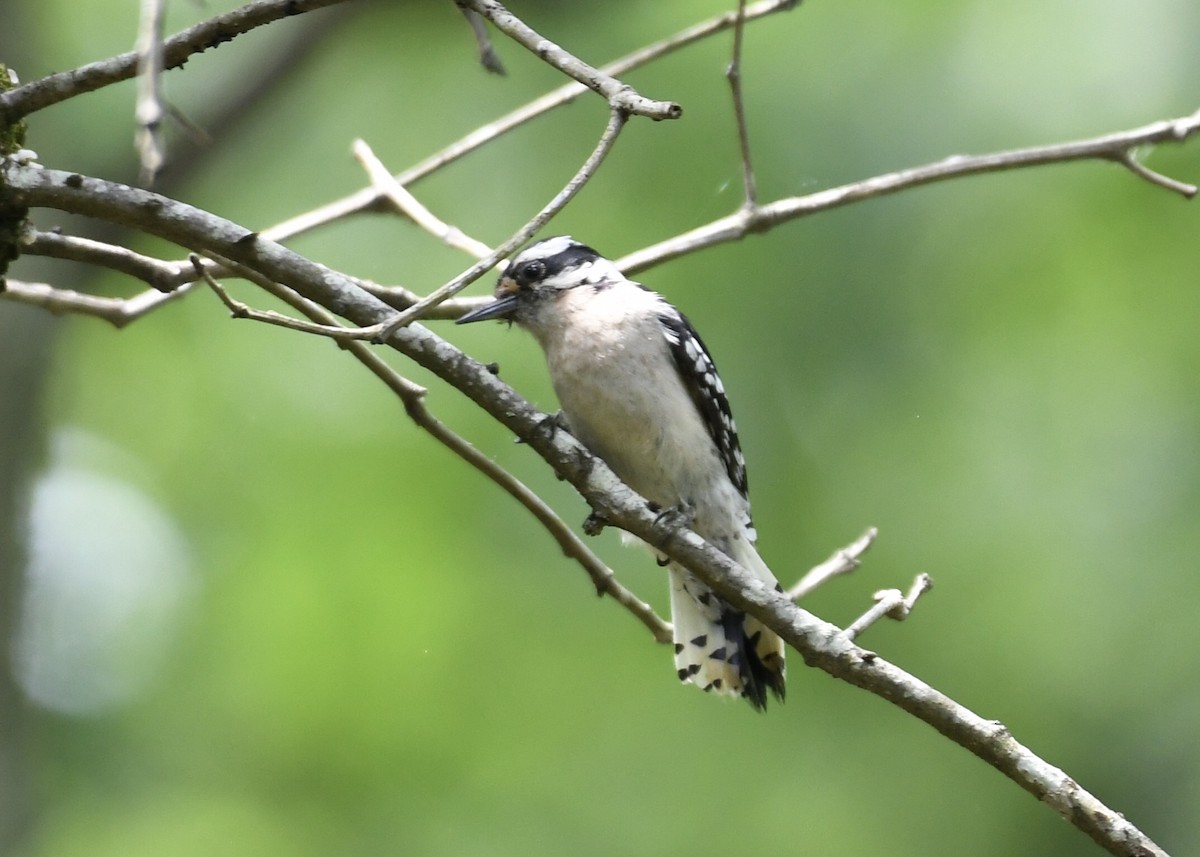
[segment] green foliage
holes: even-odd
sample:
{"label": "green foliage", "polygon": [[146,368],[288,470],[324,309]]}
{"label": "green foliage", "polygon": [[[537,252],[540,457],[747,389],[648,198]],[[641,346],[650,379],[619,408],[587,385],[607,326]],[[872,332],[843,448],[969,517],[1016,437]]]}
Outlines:
{"label": "green foliage", "polygon": [[[242,321],[232,323],[212,295],[199,291],[118,333],[87,318],[65,322],[46,401],[47,432],[71,426],[124,449],[138,464],[121,472],[171,514],[190,545],[195,585],[164,647],[166,666],[134,700],[93,717],[42,716],[31,747],[40,812],[21,857],[187,855],[751,853],[1095,854],[1096,847],[997,774],[898,710],[809,670],[793,655],[788,703],[763,716],[676,685],[668,652],[590,586],[523,510],[410,424],[390,393],[330,343]],[[1200,555],[1199,210],[1117,168],[1092,163],[963,180],[831,212],[647,272],[642,278],[687,311],[721,363],[743,437],[764,556],[786,582],[873,523],[882,533],[864,567],[804,605],[842,625],[867,607],[871,593],[929,571],[937,587],[906,624],[872,629],[864,643],[988,717],[995,717],[1170,849],[1200,836],[1196,557]],[[749,30],[744,80],[762,198],[792,195],[945,156],[1073,139],[1194,111],[1200,11],[1163,0],[1140,6],[1136,27],[1117,27],[1121,6],[1026,3],[807,4]],[[499,37],[508,77],[490,77],[475,65],[471,36],[450,3],[366,5],[228,136],[213,139],[202,170],[173,194],[258,229],[364,185],[347,149],[361,136],[397,171],[553,86],[560,77]],[[735,210],[741,188],[720,37],[630,76],[643,94],[684,104],[679,123],[634,122],[599,176],[553,225],[615,256]],[[602,131],[606,109],[589,95],[411,188],[439,216],[490,243],[509,235],[567,180]],[[298,240],[296,249],[351,274],[428,291],[465,263],[400,219],[369,215]],[[88,96],[30,119],[29,142],[47,165],[104,175],[132,173],[132,84]],[[727,8],[713,2],[537,4],[529,22],[598,63]],[[29,12],[63,36],[41,68],[19,68],[23,80],[120,51],[134,38],[128,3],[40,0]],[[200,123],[268,64],[272,34],[260,31],[198,57],[167,77],[170,99]],[[400,364],[429,389],[430,408],[542,493],[572,523],[587,509],[533,457],[453,391]],[[554,404],[537,351],[522,334],[499,327],[442,331],[544,408]],[[665,584],[652,561],[605,533],[596,546],[627,584],[665,607]],[[1200,181],[1200,145],[1146,152],[1151,167]],[[171,29],[218,10],[172,4]],[[113,276],[100,289],[127,295],[137,285]],[[271,307],[265,296],[237,283],[242,300]]]}

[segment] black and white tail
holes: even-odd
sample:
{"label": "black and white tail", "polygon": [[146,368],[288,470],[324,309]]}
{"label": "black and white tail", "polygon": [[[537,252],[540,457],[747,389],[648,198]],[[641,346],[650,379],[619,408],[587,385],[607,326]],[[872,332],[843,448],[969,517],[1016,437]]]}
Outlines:
{"label": "black and white tail", "polygon": [[[694,684],[708,692],[745,697],[757,710],[766,710],[768,690],[782,702],[785,691],[784,642],[754,618],[722,601],[710,588],[681,566],[671,563],[669,573],[676,670],[680,680]],[[750,543],[738,541],[748,548],[734,558],[745,568],[774,586],[775,580]]]}

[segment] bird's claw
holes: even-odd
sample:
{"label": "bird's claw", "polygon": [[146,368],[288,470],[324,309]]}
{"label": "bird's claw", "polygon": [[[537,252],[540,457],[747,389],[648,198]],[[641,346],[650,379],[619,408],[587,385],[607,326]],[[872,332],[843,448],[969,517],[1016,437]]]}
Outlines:
{"label": "bird's claw", "polygon": [[606,518],[593,511],[585,519],[582,525],[583,532],[589,536],[598,536],[609,523]]}

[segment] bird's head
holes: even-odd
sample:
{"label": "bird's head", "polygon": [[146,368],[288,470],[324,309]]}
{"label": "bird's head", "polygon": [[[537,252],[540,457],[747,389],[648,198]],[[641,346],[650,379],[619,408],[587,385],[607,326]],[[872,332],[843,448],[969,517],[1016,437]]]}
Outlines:
{"label": "bird's head", "polygon": [[525,322],[530,320],[538,305],[568,290],[584,286],[596,286],[622,280],[623,276],[613,263],[598,254],[594,249],[567,236],[557,236],[534,243],[512,259],[499,279],[495,291],[496,300],[459,318],[456,323],[462,324],[491,319]]}

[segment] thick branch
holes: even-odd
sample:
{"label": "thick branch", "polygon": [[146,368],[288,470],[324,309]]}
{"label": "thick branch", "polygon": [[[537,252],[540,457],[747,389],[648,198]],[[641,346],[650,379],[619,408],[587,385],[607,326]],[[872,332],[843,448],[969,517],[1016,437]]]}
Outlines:
{"label": "thick branch", "polygon": [[[387,343],[460,390],[529,445],[578,490],[598,514],[686,566],[734,606],[752,613],[799,651],[805,662],[894,703],[1001,771],[1115,855],[1164,855],[1163,851],[1123,817],[1109,809],[1066,775],[1016,741],[1000,723],[982,718],[920,680],[855,644],[839,629],[807,613],[745,571],[692,532],[666,529],[645,501],[622,484],[603,462],[593,457],[567,433],[544,431],[547,415],[536,410],[482,365],[418,323],[394,331]],[[120,222],[186,246],[208,250],[254,270],[362,327],[388,318],[394,311],[362,289],[350,278],[315,263],[226,220],[153,193],[58,171],[36,169],[8,161],[1,168],[0,204],[52,207]]]}
{"label": "thick branch", "polygon": [[[347,0],[258,0],[200,23],[163,41],[161,56],[163,70],[181,67],[192,55],[215,47],[253,29],[282,18],[341,3]],[[0,94],[0,115],[8,122],[13,122],[31,113],[83,93],[134,77],[138,70],[139,55],[135,50],[113,57],[39,79]]]}

